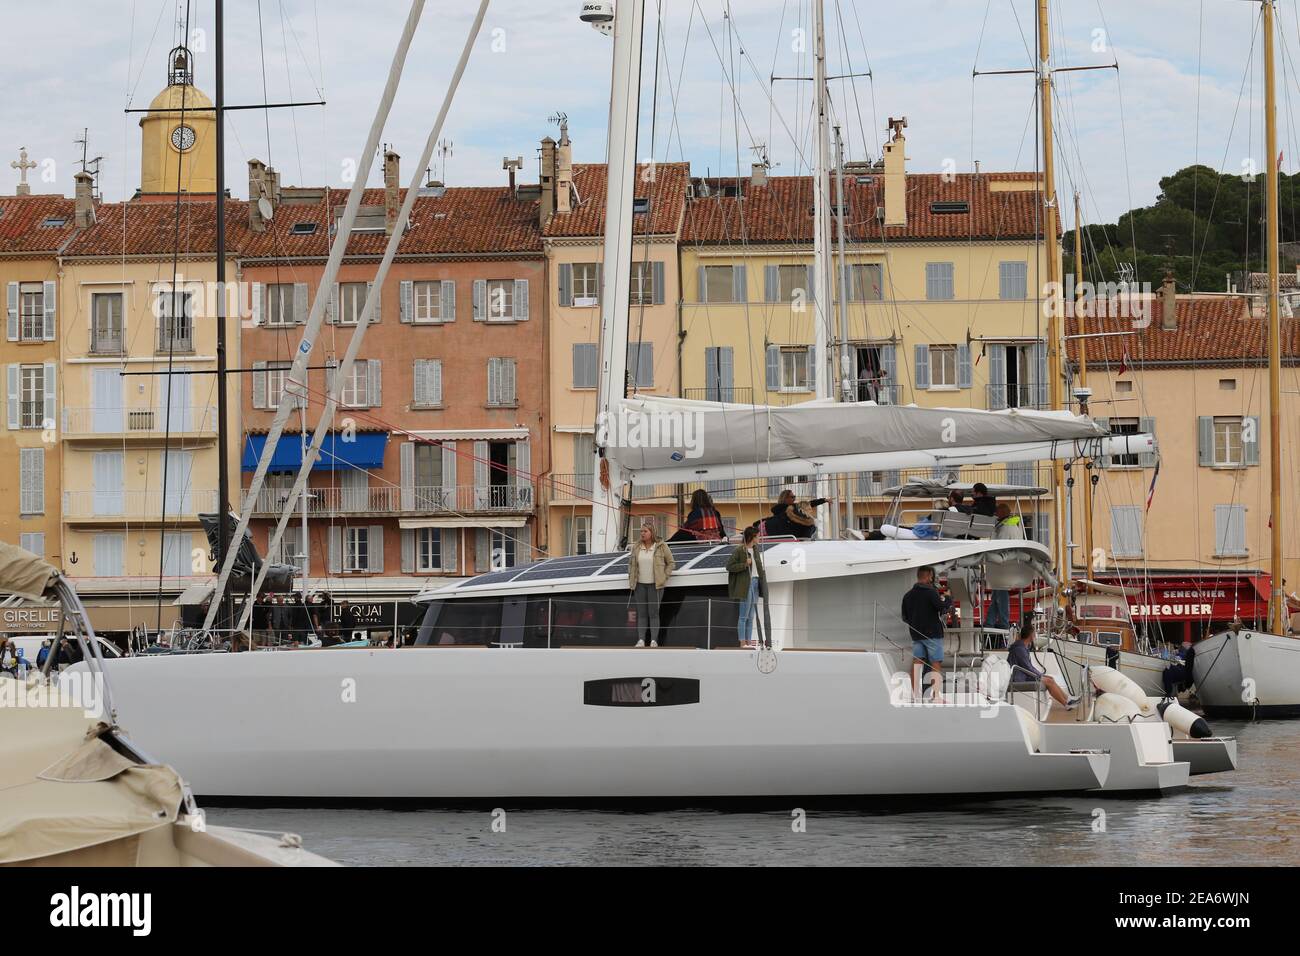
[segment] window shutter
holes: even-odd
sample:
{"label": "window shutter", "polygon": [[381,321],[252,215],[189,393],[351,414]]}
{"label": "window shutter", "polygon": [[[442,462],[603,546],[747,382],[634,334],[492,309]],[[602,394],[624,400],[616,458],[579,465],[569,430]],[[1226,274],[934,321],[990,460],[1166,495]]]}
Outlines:
{"label": "window shutter", "polygon": [[342,570],[342,529],[338,526],[330,526],[328,537],[328,568],[330,574],[339,574]]}
{"label": "window shutter", "polygon": [[476,530],[475,543],[475,573],[483,573],[491,570],[490,544],[491,540],[489,530],[485,528],[480,528]]}
{"label": "window shutter", "polygon": [[929,346],[925,344],[918,344],[914,346],[915,362],[915,389],[928,389],[930,385],[930,371]]}
{"label": "window shutter", "polygon": [[459,565],[457,551],[458,540],[460,533],[458,529],[441,529],[439,532],[442,570],[453,573],[459,573]]}
{"label": "window shutter", "polygon": [[765,364],[765,385],[768,390],[775,391],[780,389],[780,359],[779,346],[769,345],[766,347]]}
{"label": "window shutter", "polygon": [[8,429],[20,429],[20,367],[16,364],[9,364],[7,368],[7,407]]}
{"label": "window shutter", "polygon": [[487,405],[500,405],[500,359],[491,357],[488,361],[488,380]]}
{"label": "window shutter", "polygon": [[44,308],[43,325],[43,340],[48,341],[54,341],[56,337],[56,282],[46,280],[43,284],[43,304]]}
{"label": "window shutter", "polygon": [[516,279],[514,283],[513,318],[517,321],[527,321],[529,317],[529,279]]}
{"label": "window shutter", "polygon": [[819,366],[818,356],[815,345],[811,345],[807,347],[808,360],[807,358],[808,370],[808,390],[815,392],[817,388],[818,376],[823,373]]}
{"label": "window shutter", "polygon": [[665,303],[665,269],[663,261],[656,261],[652,263],[652,303],[656,305],[661,305]]}
{"label": "window shutter", "polygon": [[1243,463],[1248,466],[1256,466],[1260,464],[1260,418],[1256,416],[1248,416],[1243,419],[1243,434],[1253,434],[1253,440],[1247,441],[1243,438]]}
{"label": "window shutter", "polygon": [[382,287],[376,288],[373,282],[367,282],[367,294],[368,298],[373,298],[373,305],[370,320],[370,324],[376,324],[380,322],[382,317],[382,301],[381,299]]}
{"label": "window shutter", "polygon": [[721,348],[719,365],[720,377],[719,384],[722,394],[722,401],[734,401],[734,354],[732,346],[725,346]]}
{"label": "window shutter", "polygon": [[637,344],[636,359],[636,383],[638,387],[649,388],[654,387],[654,342],[641,342]]}
{"label": "window shutter", "polygon": [[[1099,455],[1094,460],[1094,464],[1101,469],[1109,468],[1111,463],[1111,455]],[[1106,417],[1094,417],[1095,422],[1110,431],[1110,420]]]}
{"label": "window shutter", "polygon": [[368,531],[368,546],[369,570],[373,573],[382,573],[384,569],[384,529],[382,525],[370,525]]}
{"label": "window shutter", "polygon": [[293,322],[298,325],[305,325],[308,317],[308,287],[306,283],[293,283]]}
{"label": "window shutter", "polygon": [[959,345],[957,349],[957,362],[958,386],[962,388],[972,388],[972,369],[970,345]]}
{"label": "window shutter", "polygon": [[774,303],[779,301],[779,267],[775,265],[766,265],[764,268],[764,301],[768,303]]}
{"label": "window shutter", "polygon": [[265,361],[253,362],[252,386],[253,390],[253,406],[257,409],[266,409],[268,404],[267,365]]}
{"label": "window shutter", "polygon": [[251,300],[251,321],[254,326],[262,326],[264,322],[266,287],[261,283],[253,282],[251,286],[250,296]]}
{"label": "window shutter", "polygon": [[475,510],[487,510],[490,502],[489,473],[489,443],[485,441],[475,441],[473,445],[474,463],[474,502]]}
{"label": "window shutter", "polygon": [[25,515],[40,514],[44,513],[44,448],[22,448],[20,452],[20,513]]}
{"label": "window shutter", "polygon": [[369,407],[378,407],[382,405],[382,380],[381,359],[370,359],[367,363],[367,403]]}
{"label": "window shutter", "polygon": [[329,398],[333,399],[337,402],[340,396],[335,394],[335,389],[337,377],[337,362],[333,360],[328,360],[325,369],[326,387],[326,393]]}
{"label": "window shutter", "polygon": [[454,322],[456,317],[456,284],[454,280],[442,280],[440,290],[440,322]]}
{"label": "window shutter", "polygon": [[573,275],[573,268],[571,263],[560,263],[558,270],[558,305],[563,306],[571,306],[573,297],[572,291]]}
{"label": "window shutter", "polygon": [[404,280],[399,283],[399,322],[408,324],[414,321],[413,281]]}
{"label": "window shutter", "polygon": [[809,303],[816,301],[815,282],[815,268],[810,265],[806,267],[807,276],[806,281],[806,297]]}
{"label": "window shutter", "polygon": [[1212,416],[1198,416],[1198,465],[1204,467],[1211,467],[1214,463],[1214,428]]}
{"label": "window shutter", "polygon": [[516,382],[516,361],[512,359],[503,359],[502,364],[502,385],[503,403],[509,405],[517,405]]}
{"label": "window shutter", "polygon": [[516,474],[514,478],[514,483],[517,490],[517,501],[513,503],[522,508],[528,508],[532,506],[533,500],[533,479],[531,471],[531,443],[527,440],[516,442]]}
{"label": "window shutter", "polygon": [[589,343],[576,343],[573,347],[573,388],[592,388],[596,386],[596,345]]}
{"label": "window shutter", "polygon": [[879,352],[884,383],[888,387],[897,386],[896,347],[892,344],[881,346]]}
{"label": "window shutter", "polygon": [[744,303],[748,301],[747,296],[747,273],[745,264],[740,264],[732,266],[733,292],[733,301],[739,303]]}
{"label": "window shutter", "polygon": [[[1139,466],[1143,468],[1155,468],[1157,461],[1157,454],[1154,448],[1150,451],[1139,453],[1138,460]],[[1139,431],[1142,433],[1148,433],[1154,436],[1156,428],[1156,421],[1154,417],[1141,417],[1139,420]]]}
{"label": "window shutter", "polygon": [[413,392],[412,403],[416,408],[430,404],[427,388],[426,369],[429,360],[421,359],[415,359],[413,365]]}
{"label": "window shutter", "polygon": [[10,282],[7,286],[7,306],[8,310],[7,337],[8,341],[18,341],[20,333],[19,321],[20,301],[20,288],[18,282]]}
{"label": "window shutter", "polygon": [[457,459],[455,442],[444,442],[442,446],[442,480],[447,502],[446,507],[453,510],[458,509],[457,478]]}
{"label": "window shutter", "polygon": [[472,287],[473,301],[473,321],[487,321],[487,282],[483,279],[475,279]]}
{"label": "window shutter", "polygon": [[100,533],[95,535],[93,547],[94,574],[101,577],[118,576],[124,574],[124,552],[125,536],[120,533]]}
{"label": "window shutter", "polygon": [[562,520],[562,534],[564,545],[563,555],[573,555],[576,553],[574,536],[573,531],[574,524],[572,518],[565,516]]}
{"label": "window shutter", "polygon": [[442,405],[442,360],[430,360],[428,375],[429,379],[429,392],[431,404],[436,405]]}
{"label": "window shutter", "polygon": [[1034,404],[1036,408],[1046,408],[1048,403],[1048,389],[1049,383],[1048,379],[1047,346],[1042,342],[1037,342],[1033,347],[1035,375],[1034,390]]}
{"label": "window shutter", "polygon": [[416,570],[415,547],[415,529],[402,529],[401,534],[401,569],[403,573],[412,573]]}
{"label": "window shutter", "polygon": [[719,393],[719,383],[720,379],[718,347],[705,347],[705,376],[706,398],[712,400],[714,395]]}
{"label": "window shutter", "polygon": [[326,320],[328,324],[337,324],[339,320],[339,303],[340,298],[339,283],[334,283],[331,288],[328,301],[327,300]]}
{"label": "window shutter", "polygon": [[56,363],[44,363],[44,370],[43,377],[44,383],[43,424],[56,422]]}
{"label": "window shutter", "polygon": [[400,471],[400,503],[402,511],[413,511],[415,507],[415,446],[414,442],[406,441],[399,446]]}
{"label": "window shutter", "polygon": [[1245,507],[1241,505],[1215,505],[1215,554],[1219,556],[1241,556],[1248,553],[1245,528]]}
{"label": "window shutter", "polygon": [[1000,410],[1008,407],[1007,364],[1006,344],[988,344],[986,348],[990,361],[988,407],[993,410]]}
{"label": "window shutter", "polygon": [[708,303],[706,275],[706,271],[704,266],[697,266],[697,301],[701,303]]}

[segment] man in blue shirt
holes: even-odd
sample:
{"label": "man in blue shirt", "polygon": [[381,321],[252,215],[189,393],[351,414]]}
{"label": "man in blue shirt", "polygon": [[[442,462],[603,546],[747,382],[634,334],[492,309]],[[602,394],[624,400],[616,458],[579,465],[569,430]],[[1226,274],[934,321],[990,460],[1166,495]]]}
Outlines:
{"label": "man in blue shirt", "polygon": [[1035,635],[1032,623],[1027,622],[1022,625],[1017,638],[1008,650],[1008,662],[1011,667],[1011,683],[1024,682],[1041,682],[1055,701],[1068,709],[1072,709],[1080,698],[1076,696],[1068,696],[1054,679],[1033,663],[1031,653]]}

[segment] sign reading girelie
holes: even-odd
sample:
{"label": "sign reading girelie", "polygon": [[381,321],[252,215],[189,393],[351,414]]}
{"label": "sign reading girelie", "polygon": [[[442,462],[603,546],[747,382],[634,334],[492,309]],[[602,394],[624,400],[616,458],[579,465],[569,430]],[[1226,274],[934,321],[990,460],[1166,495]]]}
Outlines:
{"label": "sign reading girelie", "polygon": [[0,608],[0,630],[11,632],[53,632],[58,630],[62,615],[61,608],[57,606],[26,604],[12,607]]}

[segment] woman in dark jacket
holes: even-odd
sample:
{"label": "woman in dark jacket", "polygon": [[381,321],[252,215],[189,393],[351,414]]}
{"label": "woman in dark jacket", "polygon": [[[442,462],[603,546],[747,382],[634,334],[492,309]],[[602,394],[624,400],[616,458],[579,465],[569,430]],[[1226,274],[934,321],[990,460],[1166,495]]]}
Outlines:
{"label": "woman in dark jacket", "polygon": [[686,521],[670,540],[683,541],[706,541],[725,540],[726,536],[721,516],[707,491],[702,488],[694,492],[691,499],[691,508]]}
{"label": "woman in dark jacket", "polygon": [[752,642],[752,631],[757,612],[758,597],[766,591],[766,581],[756,528],[750,527],[743,532],[743,541],[733,552],[727,563],[729,598],[740,602],[738,621],[738,639],[741,646],[750,646]]}

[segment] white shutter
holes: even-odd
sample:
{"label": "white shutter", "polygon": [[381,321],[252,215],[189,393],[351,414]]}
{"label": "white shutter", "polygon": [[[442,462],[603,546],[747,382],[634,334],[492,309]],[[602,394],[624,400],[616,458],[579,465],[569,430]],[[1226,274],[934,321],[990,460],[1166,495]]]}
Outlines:
{"label": "white shutter", "polygon": [[442,479],[446,497],[446,507],[452,510],[458,509],[457,478],[457,465],[456,442],[443,442],[442,449]]}
{"label": "white shutter", "polygon": [[474,504],[475,510],[488,510],[490,502],[489,471],[489,443],[485,441],[475,441],[473,445],[474,463]]}
{"label": "white shutter", "polygon": [[770,391],[779,391],[781,385],[780,376],[780,351],[778,346],[769,344],[766,348],[765,361],[765,370],[766,374],[765,381],[766,389]]}
{"label": "white shutter", "polygon": [[408,324],[414,321],[414,283],[410,280],[404,280],[399,283],[399,322]]}
{"label": "white shutter", "polygon": [[105,515],[109,516],[122,514],[124,509],[124,453],[120,451],[94,452],[92,459],[93,512],[96,516]]}
{"label": "white shutter", "polygon": [[1006,344],[995,343],[987,345],[987,352],[990,360],[988,406],[990,410],[1000,410],[1008,407],[1007,364]]}
{"label": "white shutter", "polygon": [[958,386],[962,388],[972,388],[972,365],[970,349],[970,345],[962,344],[957,347],[957,370]]}
{"label": "white shutter", "polygon": [[513,318],[517,321],[525,321],[529,319],[529,279],[517,279],[514,281]]}
{"label": "white shutter", "polygon": [[[1256,416],[1246,416],[1243,420],[1243,464],[1247,466],[1255,466],[1260,464],[1260,418]],[[1247,440],[1247,436],[1252,436],[1251,440]]]}
{"label": "white shutter", "polygon": [[11,363],[7,368],[7,416],[9,429],[19,429],[21,425],[20,408],[20,365]]}
{"label": "white shutter", "polygon": [[382,573],[384,569],[384,529],[382,525],[370,525],[368,531],[368,545],[369,571],[373,573]]}
{"label": "white shutter", "polygon": [[652,263],[652,303],[656,305],[664,304],[666,300],[665,279],[665,269],[664,262],[660,261],[656,261]]}
{"label": "white shutter", "polygon": [[330,526],[328,537],[328,568],[330,574],[339,574],[342,570],[342,529],[337,526]]}
{"label": "white shutter", "polygon": [[415,471],[415,446],[413,442],[407,441],[399,446],[400,470],[400,505],[402,511],[413,511],[415,507],[414,475]]}
{"label": "white shutter", "polygon": [[293,322],[298,325],[305,325],[308,317],[308,287],[306,283],[295,283],[293,287]]}
{"label": "white shutter", "polygon": [[430,380],[429,387],[432,405],[441,405],[443,400],[442,377],[442,361],[439,359],[431,360],[429,375]]}
{"label": "white shutter", "polygon": [[20,334],[19,316],[20,312],[20,288],[18,282],[9,282],[7,286],[7,340],[12,341],[18,341]]}
{"label": "white shutter", "polygon": [[516,443],[516,471],[517,503],[520,508],[530,508],[533,503],[533,481],[531,471],[531,443],[525,440]]}
{"label": "white shutter", "polygon": [[428,394],[426,370],[430,360],[424,359],[415,359],[413,367],[413,406],[422,407],[431,404]]}
{"label": "white shutter", "polygon": [[475,279],[472,286],[473,308],[473,321],[487,321],[487,282],[483,279]]}
{"label": "white shutter", "polygon": [[476,573],[488,572],[491,568],[491,538],[488,528],[477,528],[475,539],[475,569]]}
{"label": "white shutter", "polygon": [[380,322],[382,317],[382,298],[381,300],[382,287],[375,287],[374,282],[367,282],[367,294],[368,298],[373,298],[373,306],[371,312],[370,324],[376,324]]}
{"label": "white shutter", "polygon": [[501,366],[501,384],[503,404],[510,405],[517,405],[516,377],[517,363],[515,359],[503,359]]}
{"label": "white shutter", "polygon": [[500,380],[501,376],[500,369],[501,360],[497,358],[490,358],[488,362],[488,380],[487,405],[500,405]]}
{"label": "white shutter", "polygon": [[22,448],[20,452],[20,513],[26,515],[42,514],[44,510],[44,476],[45,448]]}
{"label": "white shutter", "polygon": [[457,548],[460,533],[460,529],[442,529],[438,532],[440,537],[441,567],[444,572],[459,573],[459,566]]}
{"label": "white shutter", "polygon": [[42,532],[25,532],[20,534],[20,547],[39,558],[44,558],[45,554],[45,534]]}
{"label": "white shutter", "polygon": [[43,337],[45,341],[54,341],[56,337],[56,283],[52,281],[45,281],[43,285],[43,304],[44,308],[43,325]]}
{"label": "white shutter", "polygon": [[266,409],[268,401],[267,364],[264,360],[253,363],[252,383],[253,399],[253,408],[258,409]]}
{"label": "white shutter", "polygon": [[264,298],[266,294],[264,284],[254,282],[251,287],[251,321],[254,326],[262,326],[264,319]]}
{"label": "white shutter", "polygon": [[382,371],[380,359],[369,359],[368,363],[367,380],[368,407],[382,407]]}
{"label": "white shutter", "polygon": [[43,426],[49,424],[52,428],[52,423],[56,422],[56,363],[45,363],[43,376],[44,388]]}
{"label": "white shutter", "polygon": [[329,297],[327,301],[326,316],[326,322],[329,324],[337,324],[339,320],[340,292],[338,283],[333,283],[329,292]]}
{"label": "white shutter", "polygon": [[[1157,463],[1158,453],[1154,450],[1140,452],[1138,456],[1138,466],[1144,468],[1154,468]],[[1139,432],[1154,436],[1156,432],[1156,417],[1140,417],[1139,422]]]}
{"label": "white shutter", "polygon": [[101,577],[115,577],[124,575],[124,552],[125,536],[120,533],[101,533],[94,536],[93,549],[94,575]]}
{"label": "white shutter", "polygon": [[401,572],[406,573],[413,573],[416,569],[415,541],[416,531],[412,529],[402,529],[401,534]]}
{"label": "white shutter", "polygon": [[444,322],[454,322],[456,317],[456,283],[452,280],[443,280],[440,285],[440,300],[439,321]]}

